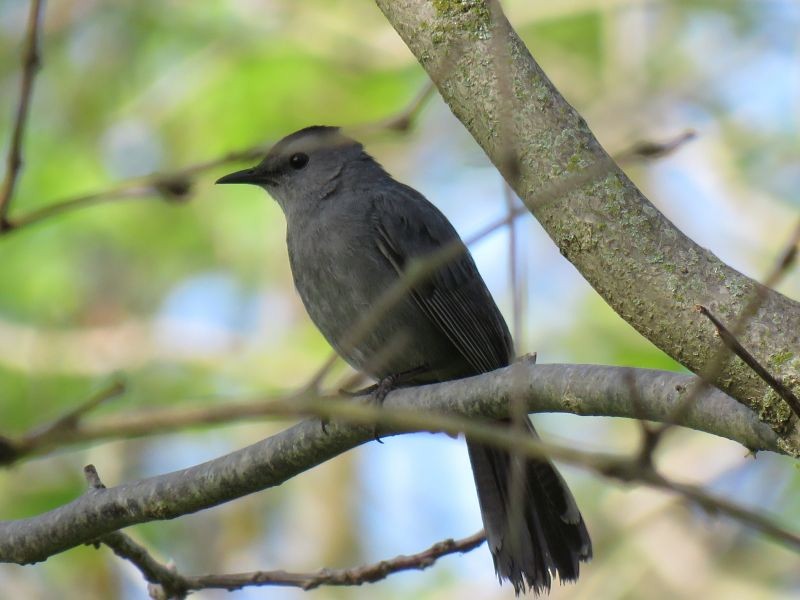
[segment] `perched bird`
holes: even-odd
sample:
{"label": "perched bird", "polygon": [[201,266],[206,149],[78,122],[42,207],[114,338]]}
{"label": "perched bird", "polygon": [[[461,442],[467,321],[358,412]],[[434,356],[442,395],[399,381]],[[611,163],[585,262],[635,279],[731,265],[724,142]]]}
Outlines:
{"label": "perched bird", "polygon": [[[278,203],[286,216],[288,252],[295,286],[313,322],[342,357],[354,368],[392,386],[408,386],[467,377],[506,366],[514,359],[513,343],[506,324],[465,246],[446,217],[418,191],[393,179],[355,140],[348,138],[336,127],[312,126],[290,134],[275,145],[257,166],[224,176],[217,183],[246,183],[263,187]],[[466,439],[487,539],[498,577],[509,580],[518,594],[528,588],[537,593],[549,591],[553,576],[563,581],[577,580],[580,562],[589,560],[593,552],[585,524],[569,489],[553,465],[545,459],[519,459],[520,494],[511,494],[512,457],[508,452]],[[406,274],[409,264],[454,244],[460,251],[454,259],[436,268],[432,275],[414,283],[406,296],[378,317],[355,343],[347,343],[348,335],[384,292]],[[523,503],[512,508],[512,495]],[[530,421],[525,419],[531,435],[536,435]]]}

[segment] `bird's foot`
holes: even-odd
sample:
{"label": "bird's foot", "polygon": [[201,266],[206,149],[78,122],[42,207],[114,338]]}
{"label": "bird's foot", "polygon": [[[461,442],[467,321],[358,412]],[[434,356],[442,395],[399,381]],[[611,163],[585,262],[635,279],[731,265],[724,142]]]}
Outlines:
{"label": "bird's foot", "polygon": [[[373,385],[367,394],[369,395],[369,403],[377,407],[381,407],[389,393],[393,390],[397,383],[400,375],[390,375],[381,379],[377,384]],[[378,425],[374,424],[373,433],[375,441],[382,444],[383,442],[378,432]]]}
{"label": "bird's foot", "polygon": [[[398,375],[390,375],[383,378],[375,384],[366,387],[355,391],[345,390],[340,390],[341,394],[351,397],[366,397],[366,402],[379,407],[382,406],[386,397],[394,388],[400,376]],[[377,442],[383,443],[378,433],[377,423],[374,427],[374,438]]]}
{"label": "bird's foot", "polygon": [[373,388],[370,393],[372,400],[376,405],[381,406],[390,392],[394,389],[399,379],[400,375],[390,375],[385,377],[372,387]]}

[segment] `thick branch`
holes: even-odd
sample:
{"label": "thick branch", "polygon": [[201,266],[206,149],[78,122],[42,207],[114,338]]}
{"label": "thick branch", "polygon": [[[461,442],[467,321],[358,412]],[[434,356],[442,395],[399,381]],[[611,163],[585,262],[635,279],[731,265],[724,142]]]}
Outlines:
{"label": "thick branch", "polygon": [[[553,86],[499,10],[495,22],[484,0],[439,1],[421,0],[375,0],[433,80],[443,97],[570,261],[615,311],[657,346],[696,373],[702,372],[720,343],[714,336],[714,327],[695,313],[694,304],[703,304],[722,317],[732,318],[741,313],[759,284],[732,269],[684,235],[653,206],[618,167],[609,162],[609,170],[554,202],[537,204],[538,190],[575,172],[610,160],[583,120]],[[760,308],[742,331],[740,341],[793,390],[800,389],[798,348],[800,344],[800,305],[774,291],[765,290]],[[782,444],[786,451],[800,456],[800,433],[788,407],[746,364],[730,356],[713,378],[713,383],[750,407],[783,436]],[[506,45],[513,93],[504,97],[502,81],[509,75],[498,76],[495,48]],[[505,158],[510,145],[520,154],[514,172],[509,172]],[[502,123],[504,115],[511,115],[510,123]]]}
{"label": "thick branch", "polygon": [[[71,503],[37,517],[0,523],[0,562],[34,563],[81,543],[85,543],[132,524],[175,517],[207,508],[280,483],[374,437],[374,427],[332,423],[324,434],[316,420],[302,422],[274,436],[223,457],[187,469],[106,489],[93,489]],[[386,408],[455,413],[466,416],[506,417],[509,396],[522,394],[531,412],[556,412],[633,417],[661,421],[669,419],[692,378],[681,374],[650,370],[581,365],[533,365],[525,360],[507,368],[473,378],[395,391],[385,399]],[[739,441],[751,449],[778,450],[778,438],[747,409],[716,389],[701,393],[694,404],[681,414],[682,424]],[[588,465],[586,456],[577,451],[562,450],[552,456]],[[412,428],[387,429],[384,435]],[[630,381],[636,383],[634,394]],[[590,464],[600,464],[593,457]]]}

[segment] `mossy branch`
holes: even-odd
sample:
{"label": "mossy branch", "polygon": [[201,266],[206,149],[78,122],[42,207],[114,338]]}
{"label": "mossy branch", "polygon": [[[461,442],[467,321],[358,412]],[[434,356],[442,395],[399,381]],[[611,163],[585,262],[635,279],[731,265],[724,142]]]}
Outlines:
{"label": "mossy branch", "polygon": [[[490,11],[486,0],[376,0],[379,7],[429,74],[444,99],[568,259],[611,307],[651,342],[694,372],[702,374],[720,347],[713,325],[696,313],[694,305],[702,304],[724,319],[736,319],[755,295],[760,297],[759,306],[738,336],[744,346],[794,392],[800,391],[800,304],[743,276],[687,237],[651,204],[617,165],[612,162],[577,111],[571,107],[543,72],[497,6]],[[741,360],[729,354],[709,377],[714,384],[751,408],[781,436],[783,450],[800,457],[800,431],[789,407]],[[537,203],[537,191],[571,175],[608,161],[603,173],[553,202]],[[508,161],[508,148],[516,149],[515,161]],[[504,63],[509,71],[497,74]]]}

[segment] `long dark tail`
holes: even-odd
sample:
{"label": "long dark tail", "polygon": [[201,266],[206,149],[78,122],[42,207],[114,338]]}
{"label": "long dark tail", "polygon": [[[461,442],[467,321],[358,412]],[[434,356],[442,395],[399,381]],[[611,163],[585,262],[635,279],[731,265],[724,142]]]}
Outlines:
{"label": "long dark tail", "polygon": [[[592,555],[591,542],[581,514],[569,489],[557,470],[549,461],[524,459],[518,470],[518,486],[512,483],[512,456],[507,452],[475,443],[468,439],[467,443],[488,543],[498,578],[510,580],[517,594],[529,588],[536,594],[548,592],[556,574],[561,582],[578,579],[580,562],[590,560]],[[530,425],[530,433],[536,437],[535,429]],[[519,499],[515,503],[512,494]]]}

